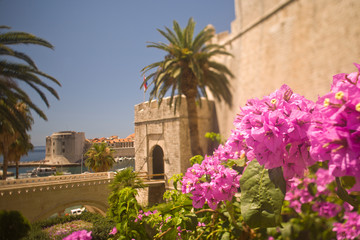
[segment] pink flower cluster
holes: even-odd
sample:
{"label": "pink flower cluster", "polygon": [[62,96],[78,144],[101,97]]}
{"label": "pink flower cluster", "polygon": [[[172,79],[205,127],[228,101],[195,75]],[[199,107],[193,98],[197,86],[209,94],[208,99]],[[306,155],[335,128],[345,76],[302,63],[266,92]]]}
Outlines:
{"label": "pink flower cluster", "polygon": [[[296,178],[292,179],[291,187],[284,198],[289,201],[289,206],[293,208],[296,212],[301,213],[301,205],[305,203],[312,203],[312,211],[318,212],[319,217],[331,218],[341,216],[340,212],[344,211],[343,223],[335,222],[333,225],[333,231],[337,232],[337,239],[354,239],[360,236],[360,216],[351,205],[345,202],[342,206],[331,202],[327,202],[322,199],[324,199],[332,194],[329,189],[329,184],[335,180],[335,177],[331,175],[330,171],[322,168],[320,168],[316,173],[316,178],[310,178],[298,179]],[[309,184],[315,184],[317,188],[316,192],[313,196],[308,190]]]}
{"label": "pink flower cluster", "polygon": [[64,240],[91,240],[92,238],[91,234],[92,232],[93,231],[88,232],[85,230],[80,230],[82,231],[78,231],[74,232],[68,236],[63,239]]}
{"label": "pink flower cluster", "polygon": [[134,222],[142,221],[143,220],[143,216],[147,216],[146,217],[151,215],[154,214],[158,213],[157,209],[156,211],[155,209],[152,213],[151,211],[144,212],[141,210],[140,210],[138,215],[136,219],[135,218]]}
{"label": "pink flower cluster", "polygon": [[314,211],[318,212],[319,216],[327,218],[331,218],[337,216],[337,214],[341,211],[341,207],[337,204],[330,202],[315,202],[313,206],[312,207],[313,211]]}
{"label": "pink flower cluster", "polygon": [[300,213],[302,204],[308,203],[314,200],[314,196],[311,195],[307,188],[308,186],[312,181],[310,178],[305,178],[301,180],[297,178],[293,178],[290,184],[290,188],[287,192],[285,198],[285,200],[289,201],[289,207],[293,208],[297,213]]}
{"label": "pink flower cluster", "polygon": [[310,152],[312,157],[317,161],[329,160],[329,169],[332,175],[337,177],[346,176],[353,176],[357,179],[357,183],[352,189],[352,191],[360,191],[360,73],[360,64],[355,64],[359,71],[348,74],[338,74],[333,77],[333,83],[331,87],[331,91],[319,99],[315,110],[313,113],[313,122],[308,133],[311,143],[311,147]]}
{"label": "pink flower cluster", "polygon": [[346,219],[347,220],[343,223],[334,223],[333,226],[334,226],[333,231],[337,231],[337,239],[339,240],[350,239],[354,239],[360,237],[360,218],[358,213],[356,212],[345,212],[344,219]]}
{"label": "pink flower cluster", "polygon": [[[312,203],[312,210],[318,213],[320,217],[330,218],[334,217],[341,211],[341,207],[339,205],[329,202],[323,201],[321,196],[327,196],[331,194],[328,188],[328,185],[335,180],[328,170],[321,168],[316,172],[316,178],[306,178],[302,179],[294,178],[291,180],[290,189],[286,192],[285,200],[289,201],[289,206],[299,213],[301,212],[301,208],[302,204],[308,203]],[[317,188],[316,193],[311,194],[308,189],[310,184],[315,184],[316,188]]]}
{"label": "pink flower cluster", "polygon": [[238,190],[239,186],[240,175],[235,170],[228,168],[221,164],[220,160],[215,157],[206,156],[201,164],[195,164],[187,170],[182,181],[182,193],[192,193],[191,199],[193,200],[193,206],[196,208],[201,208],[207,201],[207,203],[211,209],[215,210],[221,201],[230,201],[234,195]]}
{"label": "pink flower cluster", "polygon": [[287,85],[283,85],[280,89],[262,99],[252,99],[248,101],[245,107],[241,108],[241,112],[236,118],[234,122],[235,129],[225,145],[220,147],[215,153],[220,159],[225,160],[233,158],[238,158],[241,154],[245,153],[248,159],[252,160],[256,158],[259,163],[269,169],[283,167],[283,170],[285,179],[289,179],[295,176],[302,176],[305,168],[316,163],[309,155],[308,149],[310,145],[307,135],[307,131],[311,122],[311,113],[315,107],[315,103],[293,92]]}

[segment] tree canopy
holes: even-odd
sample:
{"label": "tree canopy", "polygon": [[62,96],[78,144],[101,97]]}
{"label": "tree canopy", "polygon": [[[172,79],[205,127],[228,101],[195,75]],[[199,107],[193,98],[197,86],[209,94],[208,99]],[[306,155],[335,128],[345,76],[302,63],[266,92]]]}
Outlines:
{"label": "tree canopy", "polygon": [[104,172],[110,170],[115,162],[113,155],[114,150],[113,150],[109,147],[108,147],[106,143],[103,143],[99,144],[93,144],[86,154],[87,158],[88,157],[85,161],[85,165],[90,168],[95,172]]}

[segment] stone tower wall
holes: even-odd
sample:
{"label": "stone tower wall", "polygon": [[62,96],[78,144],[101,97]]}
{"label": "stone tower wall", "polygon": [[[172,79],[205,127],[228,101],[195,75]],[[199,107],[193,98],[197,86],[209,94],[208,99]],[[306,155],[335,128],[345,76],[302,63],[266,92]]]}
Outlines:
{"label": "stone tower wall", "polygon": [[[159,108],[157,101],[147,102],[142,103],[135,106],[135,170],[141,172],[147,172],[152,175],[152,153],[156,145],[162,148],[164,155],[164,172],[167,178],[170,178],[172,175],[185,172],[190,165],[189,160],[192,156],[190,146],[190,137],[188,123],[186,101],[185,97],[183,97],[181,105],[177,107],[176,113],[174,113],[174,108],[169,106],[170,98],[165,98]],[[215,121],[214,113],[215,107],[213,102],[208,103],[203,99],[201,108],[198,108],[198,116],[200,139],[200,143],[202,148],[205,153],[210,153],[214,150],[208,147],[213,144],[209,140],[204,137],[206,132],[213,131],[217,132],[217,125]],[[147,192],[146,190],[141,193],[140,201],[144,204],[147,205]]]}
{"label": "stone tower wall", "polygon": [[[157,101],[147,102],[139,104],[135,106],[135,145],[136,171],[145,171],[151,173],[150,159],[153,148],[158,145],[164,150],[165,170],[166,174],[170,176],[176,173],[185,172],[189,166],[188,161],[191,157],[190,141],[187,115],[186,100],[183,96],[181,106],[177,107],[176,113],[174,113],[174,107],[170,108],[168,104],[170,99],[165,98],[159,108]],[[204,99],[201,107],[198,108],[198,118],[200,138],[201,147],[205,153],[211,153],[213,149],[209,149],[210,141],[204,137],[206,132],[212,131],[216,131],[217,125],[214,116],[214,103],[210,101],[208,105]]]}
{"label": "stone tower wall", "polygon": [[236,18],[231,24],[231,32],[218,33],[213,42],[225,44],[227,49],[234,56],[217,59],[228,66],[235,76],[232,81],[233,105],[231,109],[220,103],[216,103],[216,107],[220,131],[224,136],[229,136],[233,127],[233,121],[241,106],[245,104],[247,99],[254,98],[260,98],[274,91],[285,83],[291,87],[293,91],[312,100],[317,100],[317,97],[329,91],[333,75],[342,72],[353,72],[357,69],[353,66],[354,62],[360,63],[360,46],[359,42],[360,36],[360,0],[235,0],[235,12]]}
{"label": "stone tower wall", "polygon": [[46,138],[46,153],[45,160],[52,164],[64,164],[80,162],[83,154],[85,143],[85,132],[62,131],[64,132],[58,132],[54,133],[49,137]]}

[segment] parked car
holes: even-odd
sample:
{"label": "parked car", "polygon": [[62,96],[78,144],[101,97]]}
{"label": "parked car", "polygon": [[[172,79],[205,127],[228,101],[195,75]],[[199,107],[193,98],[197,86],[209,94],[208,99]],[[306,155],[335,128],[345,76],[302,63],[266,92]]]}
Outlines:
{"label": "parked car", "polygon": [[80,208],[72,209],[71,212],[72,215],[80,215],[81,214],[86,210],[84,206],[83,208]]}

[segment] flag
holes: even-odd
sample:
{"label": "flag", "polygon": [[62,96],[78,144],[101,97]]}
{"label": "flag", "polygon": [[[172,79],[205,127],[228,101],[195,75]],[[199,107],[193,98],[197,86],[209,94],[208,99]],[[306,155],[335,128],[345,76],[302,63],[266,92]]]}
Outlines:
{"label": "flag", "polygon": [[147,84],[146,78],[145,75],[143,79],[144,83],[143,82],[144,89],[144,93],[146,91],[148,87]]}

